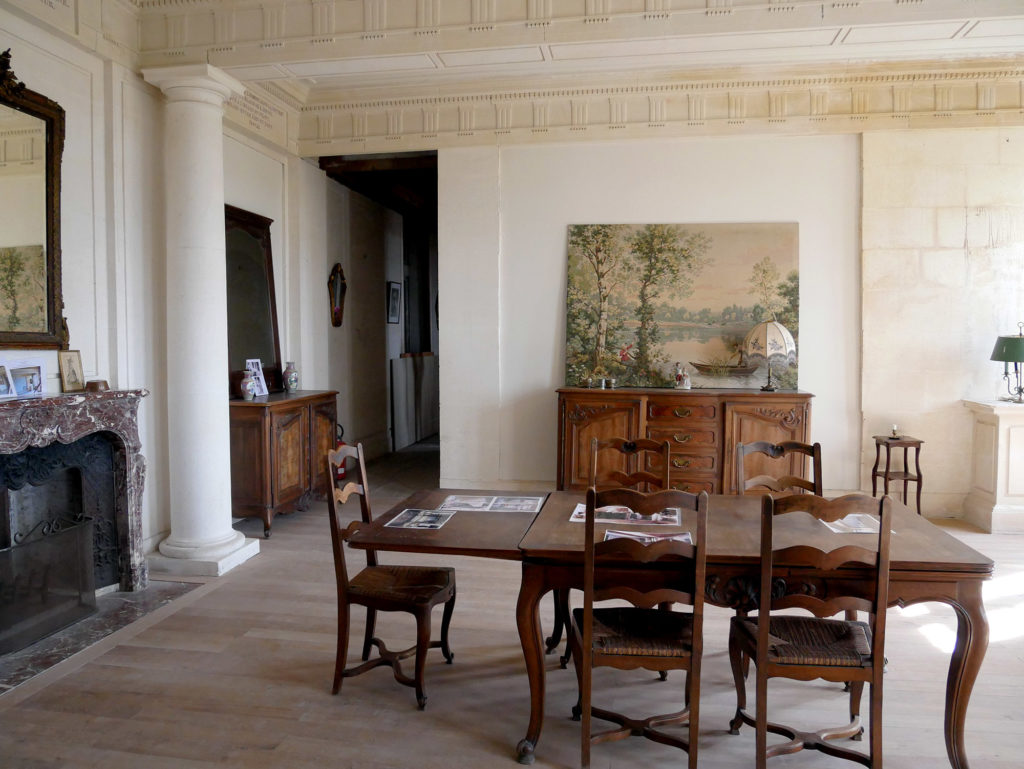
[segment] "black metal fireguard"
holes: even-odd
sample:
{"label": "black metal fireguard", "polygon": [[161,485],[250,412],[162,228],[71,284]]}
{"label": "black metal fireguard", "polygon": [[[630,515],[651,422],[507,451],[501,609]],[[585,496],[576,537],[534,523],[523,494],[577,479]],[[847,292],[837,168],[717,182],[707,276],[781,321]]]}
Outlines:
{"label": "black metal fireguard", "polygon": [[119,549],[115,517],[113,448],[109,437],[103,433],[93,433],[68,444],[54,443],[44,447],[29,447],[16,454],[0,455],[0,548],[20,545],[42,527],[52,527],[57,517],[74,520],[84,516],[92,519],[94,584],[100,587],[118,583],[119,577]]}
{"label": "black metal fireguard", "polygon": [[38,526],[18,544],[0,549],[0,654],[4,654],[24,647],[93,613],[97,609],[92,564],[92,519],[82,517],[77,520],[57,518]]}

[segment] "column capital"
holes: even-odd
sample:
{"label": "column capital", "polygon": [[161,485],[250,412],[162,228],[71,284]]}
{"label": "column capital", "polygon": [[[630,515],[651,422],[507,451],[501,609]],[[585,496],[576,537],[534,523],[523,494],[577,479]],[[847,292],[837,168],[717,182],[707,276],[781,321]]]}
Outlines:
{"label": "column capital", "polygon": [[243,95],[245,90],[242,83],[219,68],[206,64],[191,64],[174,66],[142,69],[142,75],[147,82],[161,89],[170,101],[198,101],[221,106],[232,94]]}

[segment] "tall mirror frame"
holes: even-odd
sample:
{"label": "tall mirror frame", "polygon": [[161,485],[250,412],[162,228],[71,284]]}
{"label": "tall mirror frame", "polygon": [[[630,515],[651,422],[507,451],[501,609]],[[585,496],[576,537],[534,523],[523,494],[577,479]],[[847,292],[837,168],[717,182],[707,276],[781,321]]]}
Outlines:
{"label": "tall mirror frame", "polygon": [[0,329],[0,347],[18,348],[67,349],[69,336],[62,295],[60,219],[61,162],[65,135],[65,113],[59,104],[43,95],[29,89],[17,79],[11,67],[11,53],[9,48],[0,55],[0,104],[39,119],[45,124],[45,212],[46,228],[44,248],[46,294],[45,299],[46,319],[44,331],[16,331]]}

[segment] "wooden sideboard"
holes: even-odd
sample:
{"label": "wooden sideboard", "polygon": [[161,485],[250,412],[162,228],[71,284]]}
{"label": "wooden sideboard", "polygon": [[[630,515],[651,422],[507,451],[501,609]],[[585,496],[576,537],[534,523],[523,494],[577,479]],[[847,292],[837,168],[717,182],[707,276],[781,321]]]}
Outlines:
{"label": "wooden sideboard", "polygon": [[264,535],[269,537],[273,516],[278,513],[306,508],[314,495],[325,495],[329,481],[324,458],[335,445],[336,413],[336,391],[297,391],[293,393],[275,393],[248,401],[239,399],[230,401],[230,425],[232,510],[236,517],[260,517],[264,524]]}
{"label": "wooden sideboard", "polygon": [[[588,485],[590,444],[592,439],[647,437],[671,442],[671,486],[688,492],[735,493],[735,446],[764,439],[775,443],[785,440],[809,441],[811,393],[795,391],[763,392],[759,390],[731,389],[613,389],[563,388],[558,390],[559,432],[557,488],[581,490]],[[749,455],[747,474],[803,474],[803,456],[791,456],[788,467],[761,455]],[[618,469],[629,472],[639,469],[627,465],[626,458],[617,452],[601,452],[599,474]],[[660,468],[654,463],[645,469],[656,472]]]}

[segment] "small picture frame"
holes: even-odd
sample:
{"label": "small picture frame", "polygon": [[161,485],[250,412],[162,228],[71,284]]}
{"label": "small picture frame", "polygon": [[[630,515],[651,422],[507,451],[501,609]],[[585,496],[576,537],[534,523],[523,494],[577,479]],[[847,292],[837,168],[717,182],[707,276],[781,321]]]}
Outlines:
{"label": "small picture frame", "polygon": [[268,389],[262,369],[261,359],[246,359],[246,369],[255,381],[255,388],[253,394],[258,397],[268,395]]}
{"label": "small picture frame", "polygon": [[45,358],[33,357],[8,361],[8,369],[17,397],[37,397],[42,395],[46,374]]}
{"label": "small picture frame", "polygon": [[5,364],[0,364],[0,400],[18,397],[14,384],[7,367]]}
{"label": "small picture frame", "polygon": [[62,391],[66,393],[85,391],[85,381],[80,350],[68,350],[66,351],[58,351],[58,360]]}
{"label": "small picture frame", "polygon": [[387,281],[387,323],[392,324],[396,324],[400,322],[402,297],[401,296],[401,285],[399,282]]}

